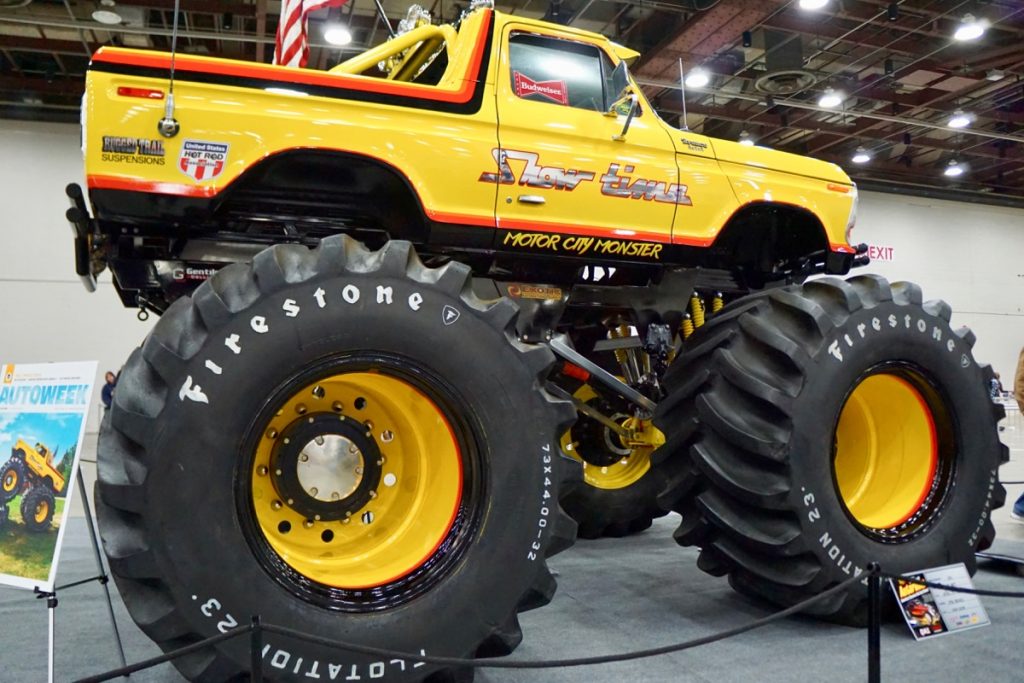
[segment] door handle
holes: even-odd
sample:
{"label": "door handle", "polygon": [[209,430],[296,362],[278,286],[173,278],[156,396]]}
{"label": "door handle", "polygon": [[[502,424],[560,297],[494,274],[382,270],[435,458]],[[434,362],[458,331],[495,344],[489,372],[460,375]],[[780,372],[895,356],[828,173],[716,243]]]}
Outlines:
{"label": "door handle", "polygon": [[546,203],[546,201],[544,197],[537,195],[520,195],[518,198],[518,202],[525,204],[541,205]]}

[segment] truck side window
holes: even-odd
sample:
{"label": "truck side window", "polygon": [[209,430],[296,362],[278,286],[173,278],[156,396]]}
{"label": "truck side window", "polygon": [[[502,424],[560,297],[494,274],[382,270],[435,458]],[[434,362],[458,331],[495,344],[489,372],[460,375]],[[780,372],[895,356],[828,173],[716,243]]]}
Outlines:
{"label": "truck side window", "polygon": [[515,95],[526,100],[550,103],[603,112],[606,100],[605,83],[612,70],[610,59],[595,46],[523,33],[513,33],[510,38],[510,84]]}

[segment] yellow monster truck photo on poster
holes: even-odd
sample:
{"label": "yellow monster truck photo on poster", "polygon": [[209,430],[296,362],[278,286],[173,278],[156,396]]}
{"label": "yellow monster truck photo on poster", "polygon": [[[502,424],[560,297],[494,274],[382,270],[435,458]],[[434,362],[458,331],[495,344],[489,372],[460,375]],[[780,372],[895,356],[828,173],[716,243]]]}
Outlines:
{"label": "yellow monster truck photo on poster", "polygon": [[76,470],[95,371],[95,363],[3,365],[3,377],[0,383],[0,582],[21,588],[51,590]]}

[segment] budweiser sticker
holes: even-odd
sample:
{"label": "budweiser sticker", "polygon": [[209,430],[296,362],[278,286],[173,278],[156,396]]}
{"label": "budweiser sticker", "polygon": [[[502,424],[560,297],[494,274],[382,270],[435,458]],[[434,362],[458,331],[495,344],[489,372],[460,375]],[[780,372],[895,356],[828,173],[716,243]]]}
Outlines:
{"label": "budweiser sticker", "polygon": [[198,181],[210,180],[220,175],[226,163],[228,151],[228,144],[213,142],[189,140],[184,139],[178,162],[180,170],[190,177]]}
{"label": "budweiser sticker", "polygon": [[525,97],[529,95],[538,95],[563,105],[568,105],[567,87],[565,81],[535,81],[519,72],[513,72],[515,94],[520,97]]}

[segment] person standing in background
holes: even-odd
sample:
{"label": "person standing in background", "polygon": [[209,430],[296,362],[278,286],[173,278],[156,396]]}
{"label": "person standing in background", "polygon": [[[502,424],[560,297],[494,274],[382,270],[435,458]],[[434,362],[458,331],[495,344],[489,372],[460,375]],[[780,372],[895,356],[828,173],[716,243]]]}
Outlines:
{"label": "person standing in background", "polygon": [[117,381],[117,376],[111,371],[107,371],[105,375],[105,384],[102,389],[101,400],[105,410],[109,409],[111,406],[113,394]]}
{"label": "person standing in background", "polygon": [[[1022,347],[1016,370],[1013,388],[1014,396],[1022,415],[1024,415],[1024,349]],[[1024,524],[1024,492],[1015,502],[1010,516]]]}

